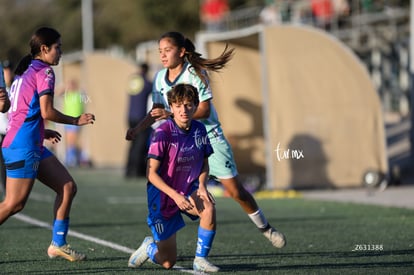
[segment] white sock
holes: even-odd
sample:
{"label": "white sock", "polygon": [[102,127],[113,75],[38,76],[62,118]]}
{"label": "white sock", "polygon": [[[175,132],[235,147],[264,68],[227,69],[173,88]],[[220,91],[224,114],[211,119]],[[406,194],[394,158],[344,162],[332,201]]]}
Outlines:
{"label": "white sock", "polygon": [[252,221],[259,229],[263,229],[267,227],[268,226],[268,222],[265,217],[260,208],[255,212],[247,215],[249,216],[249,217]]}

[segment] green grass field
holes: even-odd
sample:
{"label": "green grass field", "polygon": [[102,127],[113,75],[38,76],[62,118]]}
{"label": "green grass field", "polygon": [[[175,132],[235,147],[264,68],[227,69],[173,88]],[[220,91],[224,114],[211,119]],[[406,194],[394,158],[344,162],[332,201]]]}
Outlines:
{"label": "green grass field", "polygon": [[[340,203],[311,201],[300,198],[290,199],[260,199],[258,202],[271,223],[286,234],[289,244],[281,250],[273,248],[268,242],[255,228],[238,204],[228,198],[217,198],[218,226],[216,238],[209,258],[211,262],[221,267],[220,273],[229,274],[414,274],[414,210]],[[62,260],[50,260],[45,253],[51,238],[51,231],[43,226],[52,220],[53,193],[37,182],[25,209],[17,217],[13,217],[0,227],[0,274],[183,274],[190,273],[195,248],[197,224],[189,221],[184,229],[178,232],[178,242],[179,258],[177,264],[184,269],[166,270],[147,262],[141,269],[131,269],[127,267],[129,252],[137,248],[145,236],[150,233],[146,223],[146,203],[145,180],[125,180],[119,170],[84,170],[80,169],[71,171],[78,184],[78,194],[72,209],[71,220],[71,230],[76,234],[68,236],[68,240],[75,249],[88,253],[88,261],[73,263]],[[27,217],[31,223],[21,220]]]}

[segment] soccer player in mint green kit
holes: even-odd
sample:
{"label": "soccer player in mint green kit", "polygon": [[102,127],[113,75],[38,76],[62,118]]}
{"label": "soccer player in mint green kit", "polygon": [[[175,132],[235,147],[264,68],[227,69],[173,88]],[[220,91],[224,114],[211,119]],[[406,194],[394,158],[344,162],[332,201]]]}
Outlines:
{"label": "soccer player in mint green kit", "polygon": [[223,133],[215,108],[211,100],[213,96],[209,84],[208,71],[216,72],[223,68],[233,55],[233,49],[227,49],[216,59],[204,59],[196,51],[193,43],[178,32],[168,32],[161,36],[159,43],[159,54],[161,62],[164,68],[157,73],[153,86],[153,108],[145,118],[134,127],[127,131],[126,140],[132,140],[136,134],[151,126],[156,121],[164,119],[171,115],[166,98],[166,92],[179,83],[187,83],[195,86],[198,90],[200,102],[194,117],[205,125],[214,152],[209,158],[210,174],[218,178],[230,196],[239,203],[254,224],[272,244],[276,248],[283,248],[286,244],[285,236],[270,225],[252,195],[246,190],[238,179],[238,172],[231,148]]}
{"label": "soccer player in mint green kit", "polygon": [[146,237],[141,245],[130,257],[127,266],[135,268],[140,266],[149,259],[154,263],[160,264],[167,269],[172,268],[176,262],[177,256],[177,249],[176,232],[185,226],[182,214],[183,212],[193,220],[201,220],[198,229],[196,256],[193,263],[193,270],[200,272],[216,272],[220,269],[206,260],[212,246],[216,228],[216,220],[214,200],[207,190],[207,183],[209,170],[208,157],[214,152],[210,144],[205,126],[201,122],[191,119],[199,103],[197,88],[188,84],[177,84],[167,93],[168,101],[172,116],[154,130],[149,147],[147,169],[148,185],[147,183],[148,215],[147,221],[154,237]]}
{"label": "soccer player in mint green kit", "polygon": [[62,53],[60,35],[57,31],[51,28],[42,27],[35,32],[30,41],[31,52],[21,60],[15,71],[16,76],[11,86],[9,95],[11,104],[9,111],[9,122],[7,132],[2,145],[7,174],[6,183],[6,196],[0,204],[0,225],[10,217],[23,209],[36,179],[37,179],[57,193],[54,205],[54,220],[52,232],[52,241],[48,248],[47,253],[50,258],[60,257],[70,261],[77,261],[84,260],[87,256],[72,249],[66,242],[66,236],[68,232],[70,208],[76,193],[76,184],[67,170],[53,154],[42,144],[45,138],[55,143],[60,141],[61,136],[58,132],[44,128],[44,120],[49,120],[57,123],[70,124],[79,126],[93,123],[95,119],[93,114],[88,113],[75,117],[65,115],[54,108],[53,102],[55,79],[55,75],[51,66],[58,65]]}

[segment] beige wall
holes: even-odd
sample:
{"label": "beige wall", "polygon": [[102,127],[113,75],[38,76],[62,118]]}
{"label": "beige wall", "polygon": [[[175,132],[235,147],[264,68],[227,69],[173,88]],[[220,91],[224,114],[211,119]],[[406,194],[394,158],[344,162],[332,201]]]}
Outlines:
{"label": "beige wall", "polygon": [[[262,175],[265,171],[265,165],[263,131],[263,120],[261,75],[258,60],[260,56],[257,49],[232,41],[228,46],[236,49],[234,57],[226,68],[221,73],[217,73],[212,74],[213,101],[217,109],[225,134],[232,146],[240,173],[247,174],[257,174]],[[223,51],[225,47],[225,43],[212,43],[208,45],[209,56],[214,57],[219,56]],[[258,39],[253,37],[250,39]]]}
{"label": "beige wall", "polygon": [[[371,168],[385,173],[388,169],[386,161],[384,127],[379,99],[366,70],[354,54],[341,43],[321,31],[304,27],[286,26],[276,26],[261,29],[257,32],[229,38],[211,39],[205,46],[209,57],[218,56],[223,50],[226,42],[237,50],[235,57],[222,72],[211,74],[215,104],[226,135],[232,144],[240,174],[267,174],[267,187],[277,189],[298,188],[358,186],[362,184],[363,173]],[[124,166],[128,143],[125,139],[127,102],[126,86],[128,77],[135,69],[133,62],[94,52],[77,62],[63,62],[62,78],[79,77],[88,97],[86,105],[88,112],[93,112],[97,119],[95,125],[83,127],[82,136],[84,146],[97,166]]]}
{"label": "beige wall", "polygon": [[[112,57],[103,53],[94,53],[87,55],[80,60],[72,61],[68,60],[61,63],[61,83],[57,83],[57,88],[71,78],[78,78],[82,88],[86,92],[85,103],[86,111],[94,113],[96,117],[96,121],[94,125],[83,126],[81,132],[82,139],[81,143],[96,166],[101,167],[112,166],[119,167],[123,167],[126,158],[128,142],[124,139],[127,128],[127,108],[128,96],[126,91],[128,76],[135,71],[135,65],[129,60]],[[59,149],[59,156],[64,157],[63,142]],[[60,124],[57,127],[63,128]]]}
{"label": "beige wall", "polygon": [[284,25],[263,28],[255,35],[226,38],[224,34],[216,39],[210,37],[205,47],[210,57],[217,56],[224,47],[223,41],[229,42],[236,50],[236,55],[229,67],[220,74],[213,74],[213,85],[216,105],[225,132],[233,146],[240,173],[261,172],[264,168],[268,174],[267,187],[275,189],[329,187],[342,187],[361,186],[364,172],[371,169],[385,173],[388,168],[386,159],[384,127],[381,107],[377,93],[364,66],[345,45],[323,32],[312,28]]}

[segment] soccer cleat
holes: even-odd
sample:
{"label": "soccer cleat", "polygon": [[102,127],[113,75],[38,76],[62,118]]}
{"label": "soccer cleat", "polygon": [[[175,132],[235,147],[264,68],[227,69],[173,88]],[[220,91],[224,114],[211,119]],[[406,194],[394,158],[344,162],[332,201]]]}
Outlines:
{"label": "soccer cleat", "polygon": [[57,257],[61,257],[67,260],[72,262],[77,261],[81,261],[86,259],[86,255],[78,252],[74,250],[67,244],[59,247],[52,244],[48,247],[47,253],[49,257],[49,258],[53,259]]}
{"label": "soccer cleat", "polygon": [[278,231],[272,227],[269,228],[269,229],[263,232],[264,236],[271,242],[274,247],[279,248],[283,248],[286,244],[286,239],[283,233],[282,233]]}
{"label": "soccer cleat", "polygon": [[216,266],[207,261],[207,259],[202,257],[195,257],[193,264],[193,270],[197,272],[217,272],[219,271],[219,267]]}
{"label": "soccer cleat", "polygon": [[147,236],[143,241],[138,249],[132,254],[131,255],[128,261],[128,267],[134,268],[139,267],[146,262],[149,258],[147,254],[147,248],[150,244],[154,242],[154,241],[153,237],[149,236]]}

